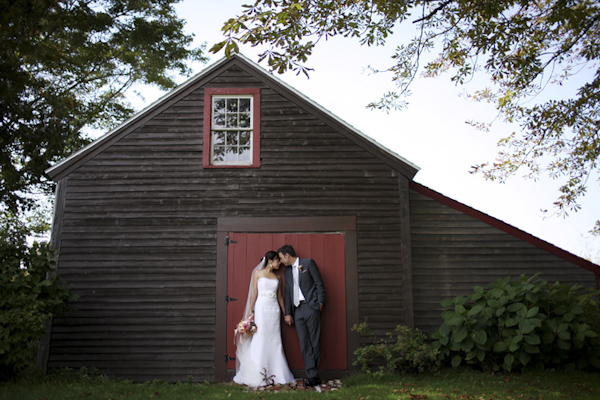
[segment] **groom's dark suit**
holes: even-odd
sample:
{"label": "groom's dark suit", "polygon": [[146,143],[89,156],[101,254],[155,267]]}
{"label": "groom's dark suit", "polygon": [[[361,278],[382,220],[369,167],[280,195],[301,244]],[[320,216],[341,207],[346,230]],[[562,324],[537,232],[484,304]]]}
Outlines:
{"label": "groom's dark suit", "polygon": [[305,299],[297,308],[293,303],[293,267],[285,268],[285,293],[284,297],[285,307],[285,314],[293,316],[299,339],[307,377],[309,379],[319,379],[320,345],[321,317],[320,305],[325,305],[325,290],[319,270],[314,260],[308,258],[299,260],[300,269],[298,274],[299,282],[299,287]]}

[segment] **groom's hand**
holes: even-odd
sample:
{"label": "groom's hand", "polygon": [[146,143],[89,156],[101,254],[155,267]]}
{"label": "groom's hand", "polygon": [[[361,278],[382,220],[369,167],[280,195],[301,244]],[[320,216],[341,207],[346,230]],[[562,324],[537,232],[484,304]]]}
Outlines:
{"label": "groom's hand", "polygon": [[293,325],[294,321],[293,322],[293,317],[290,315],[285,315],[284,318],[285,323],[289,325],[289,326]]}

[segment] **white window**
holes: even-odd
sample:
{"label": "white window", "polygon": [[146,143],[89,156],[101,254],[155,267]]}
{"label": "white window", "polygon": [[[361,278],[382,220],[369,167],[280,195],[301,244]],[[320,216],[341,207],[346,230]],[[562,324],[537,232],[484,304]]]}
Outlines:
{"label": "white window", "polygon": [[260,167],[260,88],[205,88],[204,128],[203,167],[208,168],[247,167]]}
{"label": "white window", "polygon": [[212,96],[212,103],[211,149],[211,163],[214,165],[248,165],[252,164],[252,142],[253,120],[252,116],[253,102],[252,96]]}

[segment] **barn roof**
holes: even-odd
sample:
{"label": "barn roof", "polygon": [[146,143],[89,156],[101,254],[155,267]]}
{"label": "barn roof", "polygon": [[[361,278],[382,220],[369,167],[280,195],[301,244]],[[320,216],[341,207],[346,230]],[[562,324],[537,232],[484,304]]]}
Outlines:
{"label": "barn roof", "polygon": [[128,133],[180,99],[188,93],[212,79],[231,64],[235,64],[284,96],[298,104],[319,117],[326,123],[335,128],[351,140],[384,162],[410,179],[418,172],[419,167],[364,134],[343,120],[275,76],[256,63],[242,55],[237,54],[228,59],[223,58],[205,69],[156,101],[137,113],[117,127],[83,148],[46,170],[46,174],[54,181],[58,181],[82,164]]}

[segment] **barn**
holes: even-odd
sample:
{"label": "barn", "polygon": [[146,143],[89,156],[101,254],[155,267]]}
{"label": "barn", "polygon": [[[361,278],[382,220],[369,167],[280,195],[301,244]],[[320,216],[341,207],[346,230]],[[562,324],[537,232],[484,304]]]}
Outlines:
{"label": "barn", "polygon": [[[440,301],[502,277],[541,273],[544,279],[593,287],[598,283],[600,267],[412,181],[419,168],[406,159],[386,149],[243,56],[218,61],[129,120],[47,171],[47,175],[57,184],[51,245],[57,250],[57,271],[77,296],[70,313],[54,318],[40,347],[39,361],[42,368],[85,367],[136,381],[165,380],[223,381],[229,379],[234,365],[233,330],[242,313],[250,272],[266,251],[291,243],[301,257],[313,257],[322,271],[328,302],[323,312],[322,377],[341,376],[351,369],[352,355],[361,340],[351,329],[357,322],[367,322],[378,335],[392,331],[398,323],[432,332],[440,323]],[[300,377],[303,370],[294,330],[283,326],[284,347],[292,369]]]}

